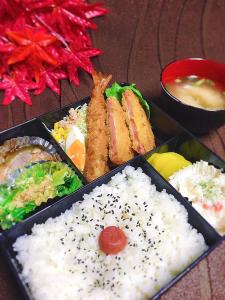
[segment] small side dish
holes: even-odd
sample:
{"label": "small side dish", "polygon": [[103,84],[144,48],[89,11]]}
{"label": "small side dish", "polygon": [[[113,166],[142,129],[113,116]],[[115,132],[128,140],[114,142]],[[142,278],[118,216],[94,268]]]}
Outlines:
{"label": "small side dish", "polygon": [[157,103],[163,109],[190,131],[194,133],[201,134],[207,133],[214,128],[220,127],[225,121],[225,64],[208,59],[194,58],[188,58],[174,61],[165,66],[161,74],[161,87],[162,85],[161,95]]}
{"label": "small side dish", "polygon": [[185,197],[187,197],[189,201],[191,201],[194,208],[223,236],[225,233],[225,174],[220,170],[211,165],[204,161],[199,161],[187,167],[176,172],[169,178],[169,182]]}
{"label": "small side dish", "polygon": [[93,81],[94,85],[89,103],[75,109],[70,109],[68,115],[62,120],[54,124],[54,128],[51,132],[53,136],[62,147],[80,171],[83,172],[89,182],[103,175],[110,170],[110,164],[119,165],[133,158],[136,153],[143,154],[155,147],[155,140],[149,119],[150,113],[149,106],[147,102],[136,88],[134,84],[127,86],[121,86],[115,82],[111,87],[106,89],[112,76],[94,72],[93,75]]}
{"label": "small side dish", "polygon": [[85,194],[82,201],[75,202],[71,208],[55,218],[49,218],[44,224],[34,225],[31,234],[22,236],[17,239],[13,246],[18,261],[22,267],[21,277],[28,286],[34,299],[79,299],[116,299],[131,300],[138,299],[143,300],[153,296],[156,292],[205,251],[207,246],[202,235],[188,223],[188,215],[186,210],[175,198],[164,191],[158,192],[148,176],[144,174],[141,168],[135,169],[129,166],[121,172],[112,177],[110,182],[97,187],[89,194]]}
{"label": "small side dish", "polygon": [[164,153],[155,153],[151,155],[148,159],[148,162],[167,180],[168,180],[170,176],[174,174],[177,171],[187,166],[191,165],[191,162],[187,160],[181,155],[177,153],[173,152],[166,152]]}
{"label": "small side dish", "polygon": [[173,152],[168,152],[164,153],[155,153],[147,160],[161,175],[173,185],[176,190],[181,193],[183,197],[187,197],[197,211],[222,235],[225,235],[225,175],[221,170],[216,168],[212,165],[210,165],[205,161],[201,160],[194,163],[193,164],[177,153]]}
{"label": "small side dish", "polygon": [[60,161],[60,158],[51,144],[41,138],[25,136],[11,139],[6,141],[0,148],[0,169],[1,173],[0,184],[0,227],[3,229],[8,229],[28,216],[29,213],[42,203],[57,196],[62,196],[67,195],[73,192],[81,186],[81,182],[73,170],[66,164]]}
{"label": "small side dish", "polygon": [[27,164],[34,163],[40,161],[56,161],[60,160],[60,159],[52,145],[43,139],[38,137],[22,136],[24,137],[19,137],[10,139],[5,141],[0,147],[0,184],[4,182],[10,175],[15,170],[23,167]]}
{"label": "small side dish", "polygon": [[66,152],[73,162],[81,172],[83,172],[85,163],[85,143],[87,135],[87,125],[86,121],[87,109],[87,104],[83,104],[85,105],[70,109],[67,116],[62,120],[54,124],[54,128],[51,133],[55,139],[60,145],[65,152]]}

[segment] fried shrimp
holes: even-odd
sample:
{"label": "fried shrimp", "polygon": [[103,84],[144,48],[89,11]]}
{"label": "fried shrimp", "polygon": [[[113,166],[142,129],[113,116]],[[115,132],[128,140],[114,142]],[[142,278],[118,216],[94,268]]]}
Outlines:
{"label": "fried shrimp", "polygon": [[138,154],[143,154],[149,151],[155,147],[155,141],[151,126],[149,121],[147,118],[144,110],[140,104],[138,99],[136,95],[130,90],[126,90],[123,94],[122,99],[122,104],[126,117],[126,121],[128,126],[131,139],[132,143],[132,147]]}
{"label": "fried shrimp", "polygon": [[105,174],[109,169],[107,164],[108,152],[108,139],[106,121],[106,105],[103,94],[112,76],[94,72],[93,75],[94,87],[92,91],[91,99],[88,106],[87,115],[87,131],[86,156],[86,160],[85,165],[84,174],[89,182]]}
{"label": "fried shrimp", "polygon": [[115,164],[119,165],[133,158],[134,157],[134,153],[131,147],[131,141],[129,136],[129,132],[128,128],[126,124],[125,117],[123,110],[118,100],[112,97],[107,100],[107,122],[109,134],[109,157],[111,161]]}

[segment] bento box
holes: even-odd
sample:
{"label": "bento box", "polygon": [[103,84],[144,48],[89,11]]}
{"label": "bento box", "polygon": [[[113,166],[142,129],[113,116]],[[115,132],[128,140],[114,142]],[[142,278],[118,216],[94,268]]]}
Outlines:
{"label": "bento box", "polygon": [[[116,176],[122,176],[120,172],[123,172],[125,180],[130,176],[124,173],[129,172],[134,173],[138,179],[140,174],[136,174],[137,170],[142,170],[145,175],[146,184],[150,184],[149,181],[156,186],[156,193],[160,192],[165,196],[163,191],[173,196],[176,200],[175,210],[182,205],[181,211],[185,208],[184,218],[193,228],[193,234],[199,233],[201,235],[196,237],[201,245],[203,239],[208,246],[202,244],[202,248],[191,260],[187,262],[178,270],[172,269],[173,277],[168,275],[167,279],[162,279],[161,284],[156,284],[154,276],[148,278],[149,282],[153,281],[154,290],[150,291],[148,289],[149,284],[145,285],[146,292],[151,293],[152,299],[157,299],[169,288],[197,264],[202,259],[212,251],[222,240],[221,235],[194,209],[189,201],[185,198],[149,164],[147,160],[154,153],[170,151],[177,151],[179,145],[192,139],[198,148],[190,159],[194,160],[203,159],[224,170],[224,162],[221,160],[206,147],[198,142],[198,140],[152,102],[148,101],[151,111],[151,123],[156,143],[156,147],[148,153],[144,155],[137,155],[131,160],[119,166],[111,164],[109,172],[97,179],[89,183],[85,176],[73,163],[71,159],[62,148],[51,133],[54,128],[54,124],[63,119],[71,108],[76,108],[89,103],[90,98],[88,97],[81,101],[47,114],[40,116],[40,117],[0,133],[0,144],[8,139],[15,138],[19,136],[35,136],[45,140],[52,146],[59,156],[61,161],[70,167],[79,179],[81,184],[76,190],[67,195],[60,197],[56,197],[42,204],[35,209],[22,221],[10,228],[3,231],[0,236],[0,247],[5,258],[13,272],[25,299],[34,299],[33,295],[27,281],[21,273],[22,269],[21,261],[17,260],[15,249],[13,245],[17,239],[26,234],[31,234],[34,224],[40,224],[44,222],[48,219],[57,217],[76,204],[83,205],[82,196],[86,197],[93,189],[97,190],[99,186],[105,185]],[[147,203],[143,201],[143,214],[148,213]],[[155,261],[161,261],[162,257],[156,252],[154,256]],[[143,200],[145,196],[145,186],[138,192],[143,195]],[[97,228],[93,227],[99,233],[98,228],[103,229],[101,223]],[[154,249],[153,241],[149,241],[150,245]],[[83,214],[82,221],[86,219],[87,215]],[[119,199],[112,197],[112,201],[119,201]],[[148,224],[152,221],[152,217],[150,214]],[[158,231],[158,224],[156,224],[154,230]],[[126,294],[123,299],[131,299]],[[64,245],[64,241],[60,240],[61,246]],[[88,278],[85,277],[84,282],[88,282]],[[128,230],[125,224],[123,230]],[[116,256],[119,262],[121,256]],[[89,299],[99,299],[97,296]],[[69,273],[73,274],[74,270],[70,270]],[[191,154],[190,149],[185,152]],[[88,216],[89,209],[85,212]],[[73,231],[71,226],[69,233]],[[132,248],[137,244],[134,242]],[[129,167],[134,168],[129,171]],[[107,197],[111,197],[109,192]],[[109,205],[115,205],[110,202]],[[138,197],[138,193],[134,197]]]}

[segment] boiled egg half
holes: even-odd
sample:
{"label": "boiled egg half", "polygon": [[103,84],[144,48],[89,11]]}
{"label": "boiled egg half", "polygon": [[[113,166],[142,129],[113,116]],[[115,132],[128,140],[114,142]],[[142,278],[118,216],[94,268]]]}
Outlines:
{"label": "boiled egg half", "polygon": [[74,127],[73,125],[68,133],[66,141],[66,152],[67,154],[76,166],[81,172],[83,172],[85,164],[86,149],[85,148],[85,138],[81,131],[78,127],[74,125]]}

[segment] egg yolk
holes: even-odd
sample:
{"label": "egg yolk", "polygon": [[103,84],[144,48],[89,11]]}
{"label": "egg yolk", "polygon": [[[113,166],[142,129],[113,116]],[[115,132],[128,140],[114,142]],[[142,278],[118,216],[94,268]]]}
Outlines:
{"label": "egg yolk", "polygon": [[85,164],[85,144],[78,140],[75,140],[70,146],[67,150],[67,153],[70,158],[76,166],[81,172],[83,172]]}

